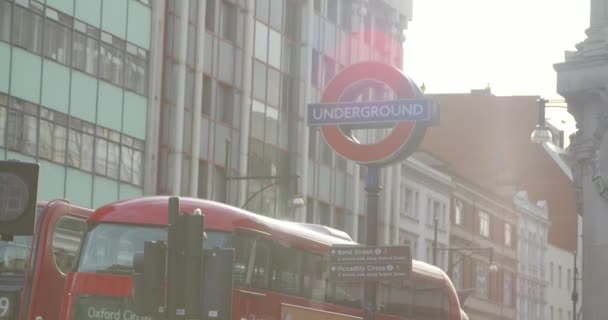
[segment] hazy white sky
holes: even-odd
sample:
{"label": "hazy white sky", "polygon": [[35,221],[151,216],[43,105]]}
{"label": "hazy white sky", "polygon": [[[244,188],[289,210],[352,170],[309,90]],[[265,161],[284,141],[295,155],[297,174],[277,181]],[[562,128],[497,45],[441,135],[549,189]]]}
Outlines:
{"label": "hazy white sky", "polygon": [[419,85],[424,83],[428,93],[463,93],[475,89],[483,89],[488,83],[495,95],[539,95],[551,99],[562,99],[556,92],[556,74],[552,65],[563,61],[565,50],[575,50],[575,45],[585,39],[584,31],[589,27],[589,0],[414,0],[413,19],[405,32],[407,40],[404,44],[404,71]]}

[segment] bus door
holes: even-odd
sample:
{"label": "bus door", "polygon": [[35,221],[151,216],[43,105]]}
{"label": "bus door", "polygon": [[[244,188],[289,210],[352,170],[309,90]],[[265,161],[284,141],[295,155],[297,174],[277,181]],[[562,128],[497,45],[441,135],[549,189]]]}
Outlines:
{"label": "bus door", "polygon": [[234,268],[234,276],[233,315],[233,319],[267,319],[269,311],[264,308],[267,302],[268,266],[269,252],[270,254],[269,242],[263,235],[259,235],[252,233],[242,233],[237,231],[234,235],[233,244],[235,249]]}
{"label": "bus door", "polygon": [[86,220],[94,211],[71,205],[64,201],[55,201],[48,204],[43,215],[41,213],[37,226],[36,234],[32,253],[26,285],[22,299],[20,319],[34,320],[58,320],[61,306],[66,275],[74,268],[80,247],[86,228]]}

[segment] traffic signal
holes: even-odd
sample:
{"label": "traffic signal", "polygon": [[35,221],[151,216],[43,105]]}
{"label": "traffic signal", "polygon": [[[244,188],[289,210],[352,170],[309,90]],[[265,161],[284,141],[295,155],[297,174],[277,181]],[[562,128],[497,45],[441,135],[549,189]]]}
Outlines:
{"label": "traffic signal", "polygon": [[166,263],[166,255],[167,247],[166,242],[160,241],[146,241],[144,245],[144,253],[135,253],[133,264],[134,268],[133,279],[133,299],[136,311],[138,315],[156,317],[164,312],[165,301],[164,296],[165,291],[164,289],[166,277],[165,269]]}
{"label": "traffic signal", "polygon": [[228,319],[232,319],[232,297],[233,281],[234,259],[234,248],[215,248],[205,250],[204,257],[203,285],[202,316],[202,320]]}
{"label": "traffic signal", "polygon": [[39,164],[33,163],[14,161],[0,161],[0,234],[3,237],[10,237],[20,235],[32,235],[34,230],[34,224],[36,208],[39,168]]}
{"label": "traffic signal", "polygon": [[202,311],[201,303],[202,297],[202,281],[204,218],[198,209],[194,214],[179,214],[179,199],[174,197],[169,199],[169,215],[167,280],[168,284],[167,311],[169,320],[178,317],[184,317],[188,319],[200,319]]}

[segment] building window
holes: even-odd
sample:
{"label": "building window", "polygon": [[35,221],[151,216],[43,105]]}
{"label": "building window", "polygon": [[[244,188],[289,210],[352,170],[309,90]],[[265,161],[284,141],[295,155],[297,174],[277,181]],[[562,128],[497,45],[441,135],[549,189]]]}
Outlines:
{"label": "building window", "polygon": [[557,273],[558,279],[558,288],[562,289],[562,266],[560,266],[562,265],[558,266],[558,275]]}
{"label": "building window", "polygon": [[402,199],[401,206],[401,213],[405,215],[410,217],[417,218],[418,216],[418,192],[414,190],[402,185],[401,188]]}
{"label": "building window", "polygon": [[3,0],[0,0],[0,41],[6,41],[6,42],[10,41],[10,28],[12,19],[11,18],[11,4]]}
{"label": "building window", "polygon": [[[49,58],[63,64],[69,65],[71,49],[71,29],[68,28],[49,18],[46,21],[44,30],[45,34],[44,39],[44,55]],[[58,13],[47,8],[47,16],[49,17],[53,16],[57,17]]]}
{"label": "building window", "polygon": [[218,82],[217,106],[216,111],[217,113],[215,117],[226,123],[231,124],[233,115],[234,103],[234,89],[228,85]]}
{"label": "building window", "polygon": [[462,255],[460,254],[455,252],[452,256],[452,263],[454,264],[452,268],[452,281],[456,289],[461,289],[462,287],[462,280],[463,266]]}
{"label": "building window", "polygon": [[212,79],[204,74],[203,79],[203,98],[202,113],[206,115],[210,115],[211,111],[212,99]]}
{"label": "building window", "polygon": [[121,87],[123,83],[124,45],[125,45],[124,40],[119,39],[106,33],[102,33],[102,40],[100,52],[100,78],[108,81]]}
{"label": "building window", "polygon": [[553,286],[554,284],[554,263],[552,262],[550,262],[550,285]]}
{"label": "building window", "polygon": [[318,223],[325,226],[330,226],[330,216],[331,212],[330,211],[330,207],[328,204],[320,202],[318,207],[319,209]]}
{"label": "building window", "polygon": [[488,269],[486,265],[483,263],[479,262],[475,264],[476,284],[476,291],[479,295],[483,297],[487,297],[488,295],[488,285],[487,281],[488,273]]}
{"label": "building window", "polygon": [[463,203],[459,200],[455,200],[454,219],[454,224],[458,225],[462,225],[463,221]]}
{"label": "building window", "polygon": [[146,95],[147,83],[147,52],[130,44],[127,44],[126,66],[125,75],[125,86],[126,88],[142,95]]}
{"label": "building window", "polygon": [[504,291],[503,295],[504,299],[503,303],[508,306],[510,306],[512,302],[512,280],[511,273],[505,272],[504,275]]}
{"label": "building window", "polygon": [[505,246],[510,247],[512,246],[512,228],[510,224],[509,223],[505,223]]}
{"label": "building window", "polygon": [[206,30],[213,31],[211,32],[215,31],[215,4],[217,0],[206,0],[205,23]]}
{"label": "building window", "polygon": [[236,5],[224,0],[221,5],[221,36],[225,39],[235,42],[237,41],[237,25],[238,27],[237,18],[237,10]]}
{"label": "building window", "polygon": [[479,211],[479,234],[485,237],[489,237],[490,233],[489,228],[490,223],[489,222],[489,216],[487,213]]}
{"label": "building window", "polygon": [[555,319],[554,314],[554,307],[552,306],[550,306],[550,319],[553,320]]}
{"label": "building window", "polygon": [[14,6],[13,33],[13,44],[20,47],[36,53],[41,53],[42,42],[41,44],[43,29],[43,21],[42,17],[26,9],[19,6]]}
{"label": "building window", "polygon": [[98,39],[100,31],[93,27],[88,26],[81,22],[75,20],[74,25],[75,31],[73,35],[72,67],[85,72],[96,77],[97,73],[99,50],[99,43]]}
{"label": "building window", "polygon": [[346,231],[345,228],[345,219],[346,217],[344,209],[338,208],[335,209],[334,218],[334,227],[339,230]]}
{"label": "building window", "polygon": [[324,139],[321,139],[320,146],[321,159],[321,163],[331,166],[332,162],[332,152],[333,152],[331,148]]}
{"label": "building window", "polygon": [[427,226],[434,226],[434,220],[437,219],[438,226],[442,228],[445,227],[446,223],[445,219],[446,213],[446,206],[440,201],[435,200],[431,198],[428,198],[427,205]]}
{"label": "building window", "polygon": [[214,195],[213,199],[219,202],[226,203],[227,199],[226,186],[226,172],[225,168],[216,165],[214,168]]}

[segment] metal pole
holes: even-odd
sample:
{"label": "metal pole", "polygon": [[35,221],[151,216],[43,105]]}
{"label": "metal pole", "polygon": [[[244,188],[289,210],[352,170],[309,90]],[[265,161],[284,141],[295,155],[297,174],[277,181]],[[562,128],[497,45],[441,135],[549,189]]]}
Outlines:
{"label": "metal pole", "polygon": [[434,231],[433,250],[433,265],[437,266],[437,258],[438,252],[437,247],[438,227],[438,219],[435,215],[434,220]]}
{"label": "metal pole", "polygon": [[226,194],[226,201],[227,205],[229,203],[230,195],[230,185],[229,181],[230,176],[231,156],[231,139],[227,138],[225,142],[225,168],[226,172],[225,177],[226,186],[225,190]]}
{"label": "metal pole", "polygon": [[572,302],[573,303],[572,318],[574,320],[576,320],[576,307],[578,298],[577,285],[577,275],[578,271],[577,266],[577,251],[575,251],[574,254],[574,259],[573,280],[572,278],[573,283]]}
{"label": "metal pole", "polygon": [[[379,195],[381,188],[379,184],[380,176],[380,168],[376,166],[367,166],[367,172],[366,185],[365,189],[367,197],[366,235],[366,244],[369,246],[377,246],[378,240],[378,227],[379,205]],[[377,291],[376,282],[372,281],[365,281],[364,302],[364,320],[375,320],[375,314],[377,302]]]}

